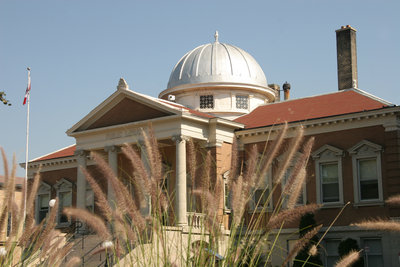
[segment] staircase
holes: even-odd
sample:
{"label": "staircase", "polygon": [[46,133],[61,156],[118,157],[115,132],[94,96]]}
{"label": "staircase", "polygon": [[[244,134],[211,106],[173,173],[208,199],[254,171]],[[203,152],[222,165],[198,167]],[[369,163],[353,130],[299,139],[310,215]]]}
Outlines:
{"label": "staircase", "polygon": [[72,257],[76,256],[81,258],[81,266],[90,267],[95,267],[104,265],[105,261],[105,251],[101,250],[101,246],[103,241],[95,234],[84,234],[70,240],[75,243],[71,250],[71,252],[65,260],[66,262]]}

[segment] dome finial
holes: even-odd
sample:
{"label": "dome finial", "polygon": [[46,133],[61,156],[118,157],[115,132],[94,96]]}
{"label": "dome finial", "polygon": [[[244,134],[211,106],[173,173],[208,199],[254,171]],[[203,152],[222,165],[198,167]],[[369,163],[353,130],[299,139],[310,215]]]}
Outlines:
{"label": "dome finial", "polygon": [[219,39],[219,35],[218,31],[215,31],[214,38],[215,36],[215,41],[216,43],[219,42],[218,37]]}

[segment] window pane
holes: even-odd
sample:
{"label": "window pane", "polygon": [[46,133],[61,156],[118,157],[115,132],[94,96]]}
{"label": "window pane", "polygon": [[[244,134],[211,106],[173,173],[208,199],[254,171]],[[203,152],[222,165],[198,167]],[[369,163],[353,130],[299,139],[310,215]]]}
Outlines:
{"label": "window pane", "polygon": [[359,185],[360,187],[360,199],[362,200],[375,199],[379,199],[378,181],[377,174],[377,166],[376,157],[371,159],[362,159],[358,160]]}
{"label": "window pane", "polygon": [[383,264],[383,260],[381,255],[377,256],[379,255],[369,255],[367,256],[368,260],[368,266],[381,267],[385,266]]}
{"label": "window pane", "polygon": [[45,195],[39,195],[39,205],[40,209],[44,208],[48,208],[49,202],[50,198],[49,200],[49,195],[47,194]]}
{"label": "window pane", "polygon": [[204,96],[200,96],[200,108],[203,109],[213,109],[214,107],[213,95],[202,95]]}
{"label": "window pane", "polygon": [[67,223],[69,222],[67,216],[63,214],[63,210],[66,206],[67,207],[71,206],[72,200],[72,192],[60,192],[59,195],[60,204],[59,205],[59,223]]}
{"label": "window pane", "polygon": [[339,195],[339,185],[338,170],[338,166],[337,162],[333,162],[335,163],[325,163],[320,165],[321,187],[322,198],[322,202],[337,202],[340,200]]}
{"label": "window pane", "polygon": [[262,188],[264,189],[256,189],[254,195],[254,204],[255,208],[260,207],[264,207],[267,203],[267,201],[269,193],[269,189],[268,189]]}
{"label": "window pane", "polygon": [[383,267],[382,247],[380,239],[364,239],[364,255],[366,259],[368,262],[368,266],[381,267]]}
{"label": "window pane", "polygon": [[382,250],[381,241],[380,239],[364,239],[364,249],[366,246],[369,247],[369,253],[372,254],[382,254]]}
{"label": "window pane", "polygon": [[367,159],[359,160],[359,169],[360,181],[367,180],[377,180],[377,168],[376,159],[374,158],[372,159]]}
{"label": "window pane", "polygon": [[335,266],[335,264],[339,259],[338,248],[340,241],[341,240],[326,240],[325,243],[326,262],[326,266],[329,267]]}
{"label": "window pane", "polygon": [[48,212],[48,208],[46,209],[41,209],[39,212],[39,216],[38,220],[39,219],[38,223],[39,223],[44,219],[45,219]]}
{"label": "window pane", "polygon": [[360,186],[361,200],[372,199],[379,199],[378,182],[377,180],[373,180],[371,181],[362,181],[360,182]]}
{"label": "window pane", "polygon": [[65,207],[71,206],[72,198],[72,192],[61,192],[60,194],[59,192],[60,206]]}
{"label": "window pane", "polygon": [[325,183],[337,183],[338,181],[338,167],[337,163],[330,163],[328,164],[321,164],[321,174],[322,182]]}
{"label": "window pane", "polygon": [[339,200],[339,184],[337,183],[333,184],[323,184],[322,187],[322,193],[323,199],[322,197],[323,202],[338,202]]}
{"label": "window pane", "polygon": [[248,109],[248,96],[238,95],[236,97],[236,108],[239,109]]}

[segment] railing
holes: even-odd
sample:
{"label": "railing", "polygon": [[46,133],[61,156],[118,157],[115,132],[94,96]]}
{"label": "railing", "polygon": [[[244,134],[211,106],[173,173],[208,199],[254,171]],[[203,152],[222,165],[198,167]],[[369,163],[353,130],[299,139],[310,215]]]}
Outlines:
{"label": "railing", "polygon": [[187,218],[188,226],[192,227],[196,229],[199,229],[203,227],[203,226],[205,215],[202,213],[191,212],[187,212]]}

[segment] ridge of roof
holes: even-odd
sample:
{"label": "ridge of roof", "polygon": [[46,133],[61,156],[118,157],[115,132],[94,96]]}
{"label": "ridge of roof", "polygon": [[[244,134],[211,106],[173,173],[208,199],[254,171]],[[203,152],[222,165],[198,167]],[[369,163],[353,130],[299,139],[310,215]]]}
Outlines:
{"label": "ridge of roof", "polygon": [[288,100],[280,102],[269,103],[259,106],[250,113],[235,119],[236,122],[244,123],[246,129],[260,127],[287,122],[303,121],[306,120],[358,112],[362,111],[378,109],[390,106],[396,106],[391,103],[359,89],[351,88],[352,89],[343,90],[330,93]]}

